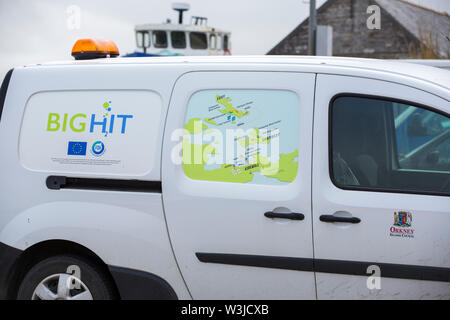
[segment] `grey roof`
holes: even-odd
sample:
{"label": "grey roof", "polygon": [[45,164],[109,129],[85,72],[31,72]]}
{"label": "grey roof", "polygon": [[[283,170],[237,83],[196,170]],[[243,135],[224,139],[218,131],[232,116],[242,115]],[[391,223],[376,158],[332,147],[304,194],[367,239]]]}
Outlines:
{"label": "grey roof", "polygon": [[447,57],[450,52],[450,16],[445,13],[435,11],[403,0],[374,0],[378,5],[386,11],[398,22],[406,29],[413,34],[419,41],[431,31],[432,33],[433,39],[436,39],[439,47],[439,55],[442,57]]}
{"label": "grey roof", "polygon": [[[433,40],[437,39],[439,50],[437,53],[442,58],[447,58],[450,53],[450,16],[446,13],[435,11],[404,0],[374,0],[377,4],[389,14],[406,30],[411,33],[411,35],[419,40],[421,39],[421,34],[427,33],[431,29],[433,36]],[[308,23],[309,18],[306,18],[290,33],[270,50],[268,54],[285,41],[288,41],[293,34],[297,33],[300,27]],[[334,1],[341,1],[339,0],[326,0],[317,11],[318,15],[327,10]]]}

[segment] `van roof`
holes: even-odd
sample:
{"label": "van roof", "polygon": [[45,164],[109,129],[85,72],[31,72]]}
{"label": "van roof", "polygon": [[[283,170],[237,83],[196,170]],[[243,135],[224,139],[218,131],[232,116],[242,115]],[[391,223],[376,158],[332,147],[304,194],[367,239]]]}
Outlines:
{"label": "van roof", "polygon": [[189,64],[196,64],[200,65],[217,64],[276,65],[288,65],[292,64],[317,68],[316,72],[325,73],[330,72],[337,67],[347,69],[349,75],[358,71],[365,70],[368,72],[380,72],[386,74],[399,75],[426,81],[450,90],[450,71],[423,65],[377,59],[337,57],[301,56],[260,56],[185,56],[163,57],[133,58],[113,58],[86,60],[72,60],[56,62],[52,62],[36,65],[29,65],[25,67],[38,66],[57,66],[80,65],[131,64],[180,64],[184,65]]}

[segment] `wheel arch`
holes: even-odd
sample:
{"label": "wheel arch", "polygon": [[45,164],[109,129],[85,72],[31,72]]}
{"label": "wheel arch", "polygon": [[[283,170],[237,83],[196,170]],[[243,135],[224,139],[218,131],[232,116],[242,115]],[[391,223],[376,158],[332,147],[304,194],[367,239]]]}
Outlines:
{"label": "wheel arch", "polygon": [[17,296],[18,289],[25,275],[34,265],[47,258],[54,256],[63,254],[68,255],[74,255],[79,256],[100,267],[105,275],[111,282],[114,288],[116,297],[121,298],[115,281],[107,265],[96,253],[82,245],[71,241],[59,239],[54,239],[52,240],[46,240],[35,244],[24,250],[18,258],[13,267],[8,287],[7,294],[7,299],[15,299]]}
{"label": "wheel arch", "polygon": [[11,268],[11,273],[7,285],[6,299],[16,299],[18,291],[21,281],[29,270],[36,264],[45,259],[51,257],[58,255],[74,255],[85,259],[101,268],[104,274],[112,284],[114,291],[114,296],[120,299],[174,300],[178,299],[177,295],[174,290],[168,282],[162,278],[154,274],[137,270],[107,265],[96,253],[82,245],[68,240],[55,239],[53,240],[46,240],[32,245],[21,253]]}

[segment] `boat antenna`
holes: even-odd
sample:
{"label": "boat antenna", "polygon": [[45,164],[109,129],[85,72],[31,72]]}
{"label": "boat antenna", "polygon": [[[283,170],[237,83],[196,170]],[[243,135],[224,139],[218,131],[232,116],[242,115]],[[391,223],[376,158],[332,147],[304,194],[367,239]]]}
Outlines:
{"label": "boat antenna", "polygon": [[190,5],[186,3],[173,3],[172,5],[172,9],[178,12],[179,16],[179,24],[183,24],[183,14],[184,12],[189,10],[190,9]]}

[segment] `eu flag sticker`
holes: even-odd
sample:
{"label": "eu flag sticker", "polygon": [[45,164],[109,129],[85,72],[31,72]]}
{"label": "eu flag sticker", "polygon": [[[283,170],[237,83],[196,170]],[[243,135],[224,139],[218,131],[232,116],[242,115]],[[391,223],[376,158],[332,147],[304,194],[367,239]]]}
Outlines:
{"label": "eu flag sticker", "polygon": [[80,155],[85,156],[86,154],[87,146],[87,142],[83,142],[69,141],[68,144],[68,150],[67,154],[70,155]]}

